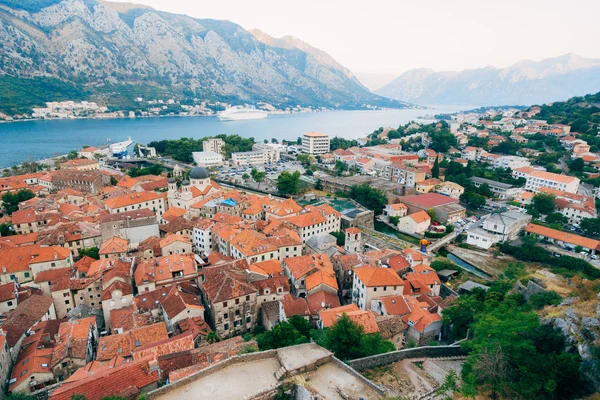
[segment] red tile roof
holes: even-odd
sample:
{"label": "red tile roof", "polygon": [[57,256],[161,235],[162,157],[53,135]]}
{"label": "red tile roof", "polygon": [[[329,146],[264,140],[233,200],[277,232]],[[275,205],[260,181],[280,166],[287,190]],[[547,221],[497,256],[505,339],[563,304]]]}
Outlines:
{"label": "red tile roof", "polygon": [[125,357],[130,357],[136,348],[140,348],[153,343],[168,339],[168,335],[165,323],[161,322],[151,325],[145,326],[128,331],[121,334],[117,334],[101,337],[98,342],[97,355],[96,360],[105,361],[118,356]]}
{"label": "red tile roof", "polygon": [[17,305],[17,308],[10,312],[7,317],[2,326],[2,330],[7,332],[7,340],[9,347],[13,347],[24,333],[36,323],[42,319],[53,305],[53,301],[51,297],[37,295],[33,295]]}
{"label": "red tile roof", "polygon": [[396,274],[396,272],[389,268],[366,266],[354,268],[354,272],[363,284],[368,287],[391,286],[400,286],[404,284],[403,280]]}
{"label": "red tile roof", "polygon": [[158,381],[158,368],[151,370],[149,362],[152,358],[145,358],[124,363],[115,367],[105,366],[88,372],[86,377],[82,374],[77,377],[73,376],[65,381],[62,385],[53,391],[50,397],[51,400],[71,400],[72,396],[76,394],[84,394],[87,400],[99,400],[108,396],[135,397],[141,389]]}

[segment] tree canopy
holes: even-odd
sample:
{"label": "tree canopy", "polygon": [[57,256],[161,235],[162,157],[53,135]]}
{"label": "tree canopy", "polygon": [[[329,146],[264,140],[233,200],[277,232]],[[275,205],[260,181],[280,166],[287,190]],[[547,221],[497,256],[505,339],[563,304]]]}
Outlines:
{"label": "tree canopy", "polygon": [[379,189],[371,187],[367,184],[358,185],[352,186],[351,191],[350,189],[349,197],[356,201],[368,209],[373,210],[376,214],[380,214],[386,206],[388,201],[385,192]]}
{"label": "tree canopy", "polygon": [[11,192],[5,193],[2,197],[2,201],[5,212],[9,215],[18,210],[18,203],[34,198],[35,194],[31,190],[27,189],[22,189],[15,193]]}
{"label": "tree canopy", "polygon": [[288,171],[283,171],[279,176],[277,182],[277,188],[279,193],[283,195],[294,195],[298,193],[299,187],[300,177],[301,175],[299,171],[295,171],[293,174]]}

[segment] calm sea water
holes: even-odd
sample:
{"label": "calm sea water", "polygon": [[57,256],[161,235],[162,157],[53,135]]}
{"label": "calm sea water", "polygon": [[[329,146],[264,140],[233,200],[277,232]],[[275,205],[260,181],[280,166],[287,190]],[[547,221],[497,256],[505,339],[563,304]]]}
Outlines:
{"label": "calm sea water", "polygon": [[447,113],[473,107],[443,106],[435,106],[428,109],[391,110],[373,111],[339,111],[299,114],[273,115],[261,120],[222,122],[216,117],[173,117],[101,120],[68,120],[32,121],[0,124],[0,168],[5,168],[26,161],[32,161],[67,153],[84,145],[98,146],[107,143],[107,138],[114,142],[122,141],[130,137],[136,142],[145,143],[155,140],[189,137],[198,138],[220,134],[237,134],[244,137],[253,137],[258,141],[271,138],[284,139],[294,139],[309,131],[317,131],[350,139],[362,137],[380,127],[396,127],[426,114]]}

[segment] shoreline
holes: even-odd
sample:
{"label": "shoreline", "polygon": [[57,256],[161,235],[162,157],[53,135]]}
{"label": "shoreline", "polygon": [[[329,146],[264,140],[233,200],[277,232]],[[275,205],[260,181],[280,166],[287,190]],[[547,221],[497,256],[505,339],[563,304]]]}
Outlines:
{"label": "shoreline", "polygon": [[[157,118],[180,117],[218,117],[218,113],[208,115],[204,114],[194,115],[179,114],[169,115],[158,115],[136,116],[132,117],[128,116],[123,116],[105,117],[93,116],[65,118],[38,118],[14,119],[10,121],[4,120],[0,120],[0,124],[9,123],[27,122],[46,121],[61,121],[84,120],[111,120],[134,119]],[[413,109],[421,109],[425,110],[430,109],[430,107],[424,106],[412,106],[414,107],[396,108],[359,109],[334,109],[288,112],[284,111],[268,112],[271,115],[284,115],[309,114],[327,112],[368,111],[404,110]],[[119,113],[124,111],[115,111]]]}

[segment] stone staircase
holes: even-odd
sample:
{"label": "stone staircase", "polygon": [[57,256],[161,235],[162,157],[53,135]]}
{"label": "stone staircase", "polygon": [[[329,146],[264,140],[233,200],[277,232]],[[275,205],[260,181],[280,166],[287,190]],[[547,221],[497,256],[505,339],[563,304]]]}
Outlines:
{"label": "stone staircase", "polygon": [[281,380],[286,377],[287,370],[286,369],[284,366],[281,366],[274,374],[277,380]]}

